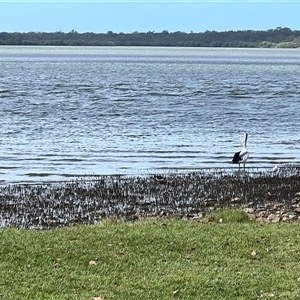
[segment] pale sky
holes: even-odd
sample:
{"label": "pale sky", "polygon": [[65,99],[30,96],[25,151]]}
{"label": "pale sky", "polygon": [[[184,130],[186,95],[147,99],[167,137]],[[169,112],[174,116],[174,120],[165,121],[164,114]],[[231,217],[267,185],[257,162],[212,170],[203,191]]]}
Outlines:
{"label": "pale sky", "polygon": [[62,31],[67,32],[74,30],[80,33],[87,32],[104,33],[108,31],[130,33],[135,31],[142,32],[152,31],[159,32],[166,30],[170,32],[180,31],[185,32],[203,32],[207,30],[225,31],[232,30],[266,30],[278,27],[288,27],[294,30],[300,30],[300,1],[232,1],[157,1],[94,1],[23,1],[9,1],[0,0],[0,32],[27,32],[31,31],[48,32]]}

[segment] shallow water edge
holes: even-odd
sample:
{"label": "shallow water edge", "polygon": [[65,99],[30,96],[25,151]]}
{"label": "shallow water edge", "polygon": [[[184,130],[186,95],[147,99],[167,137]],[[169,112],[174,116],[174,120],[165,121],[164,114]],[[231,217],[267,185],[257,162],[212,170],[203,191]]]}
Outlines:
{"label": "shallow water edge", "polygon": [[0,227],[14,226],[18,228],[35,229],[46,229],[57,228],[79,224],[95,224],[109,218],[117,218],[126,221],[133,221],[143,218],[197,218],[219,208],[245,208],[256,218],[263,217],[267,218],[270,214],[278,215],[278,220],[289,221],[297,221],[300,217],[300,167],[291,167],[287,166],[273,171],[268,170],[248,169],[239,171],[231,169],[208,169],[197,172],[160,174],[156,174],[145,176],[123,176],[119,175],[101,176],[97,178],[80,178],[66,182],[52,182],[36,184],[21,184],[0,186]]}

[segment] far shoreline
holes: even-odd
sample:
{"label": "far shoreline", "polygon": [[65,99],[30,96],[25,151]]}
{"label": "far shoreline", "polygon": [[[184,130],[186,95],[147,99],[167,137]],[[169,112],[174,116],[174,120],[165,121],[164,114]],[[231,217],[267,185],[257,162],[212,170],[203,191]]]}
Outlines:
{"label": "far shoreline", "polygon": [[78,33],[75,29],[65,33],[61,31],[51,32],[41,32],[37,31],[25,32],[0,32],[0,45],[41,46],[120,46],[175,47],[208,47],[231,48],[300,48],[300,30],[295,30],[285,27],[278,27],[264,31],[252,30],[223,31],[217,32],[218,31],[192,32],[188,33],[180,31],[172,32],[165,30],[161,32],[150,31],[146,32],[118,33],[111,31],[104,33],[98,33],[90,32]]}

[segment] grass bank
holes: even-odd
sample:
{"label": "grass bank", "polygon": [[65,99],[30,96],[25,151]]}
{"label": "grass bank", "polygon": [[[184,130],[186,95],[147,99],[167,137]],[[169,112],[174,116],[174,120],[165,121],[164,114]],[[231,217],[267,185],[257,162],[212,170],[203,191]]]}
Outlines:
{"label": "grass bank", "polygon": [[106,300],[113,299],[203,299],[207,300],[228,299],[300,299],[300,266],[299,261],[300,233],[298,224],[277,224],[250,222],[239,212],[228,211],[203,220],[147,220],[130,223],[115,221],[106,221],[99,225],[87,226],[82,225],[45,231],[39,231],[10,228],[0,229],[0,299],[102,299]]}

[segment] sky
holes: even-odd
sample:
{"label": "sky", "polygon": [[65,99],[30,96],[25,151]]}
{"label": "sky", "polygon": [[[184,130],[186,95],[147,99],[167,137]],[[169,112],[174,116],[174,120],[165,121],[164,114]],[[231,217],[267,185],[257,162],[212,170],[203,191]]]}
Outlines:
{"label": "sky", "polygon": [[68,32],[74,30],[80,33],[88,32],[103,33],[110,31],[118,33],[146,32],[150,31],[159,32],[166,30],[170,32],[182,31],[187,33],[192,32],[216,31],[243,30],[263,30],[274,29],[278,27],[288,27],[294,30],[300,30],[300,1],[234,1],[187,1],[183,0],[147,1],[143,0],[135,1],[95,1],[72,1],[68,0],[62,1],[23,1],[8,1],[0,0],[0,32],[53,32],[57,31]]}

